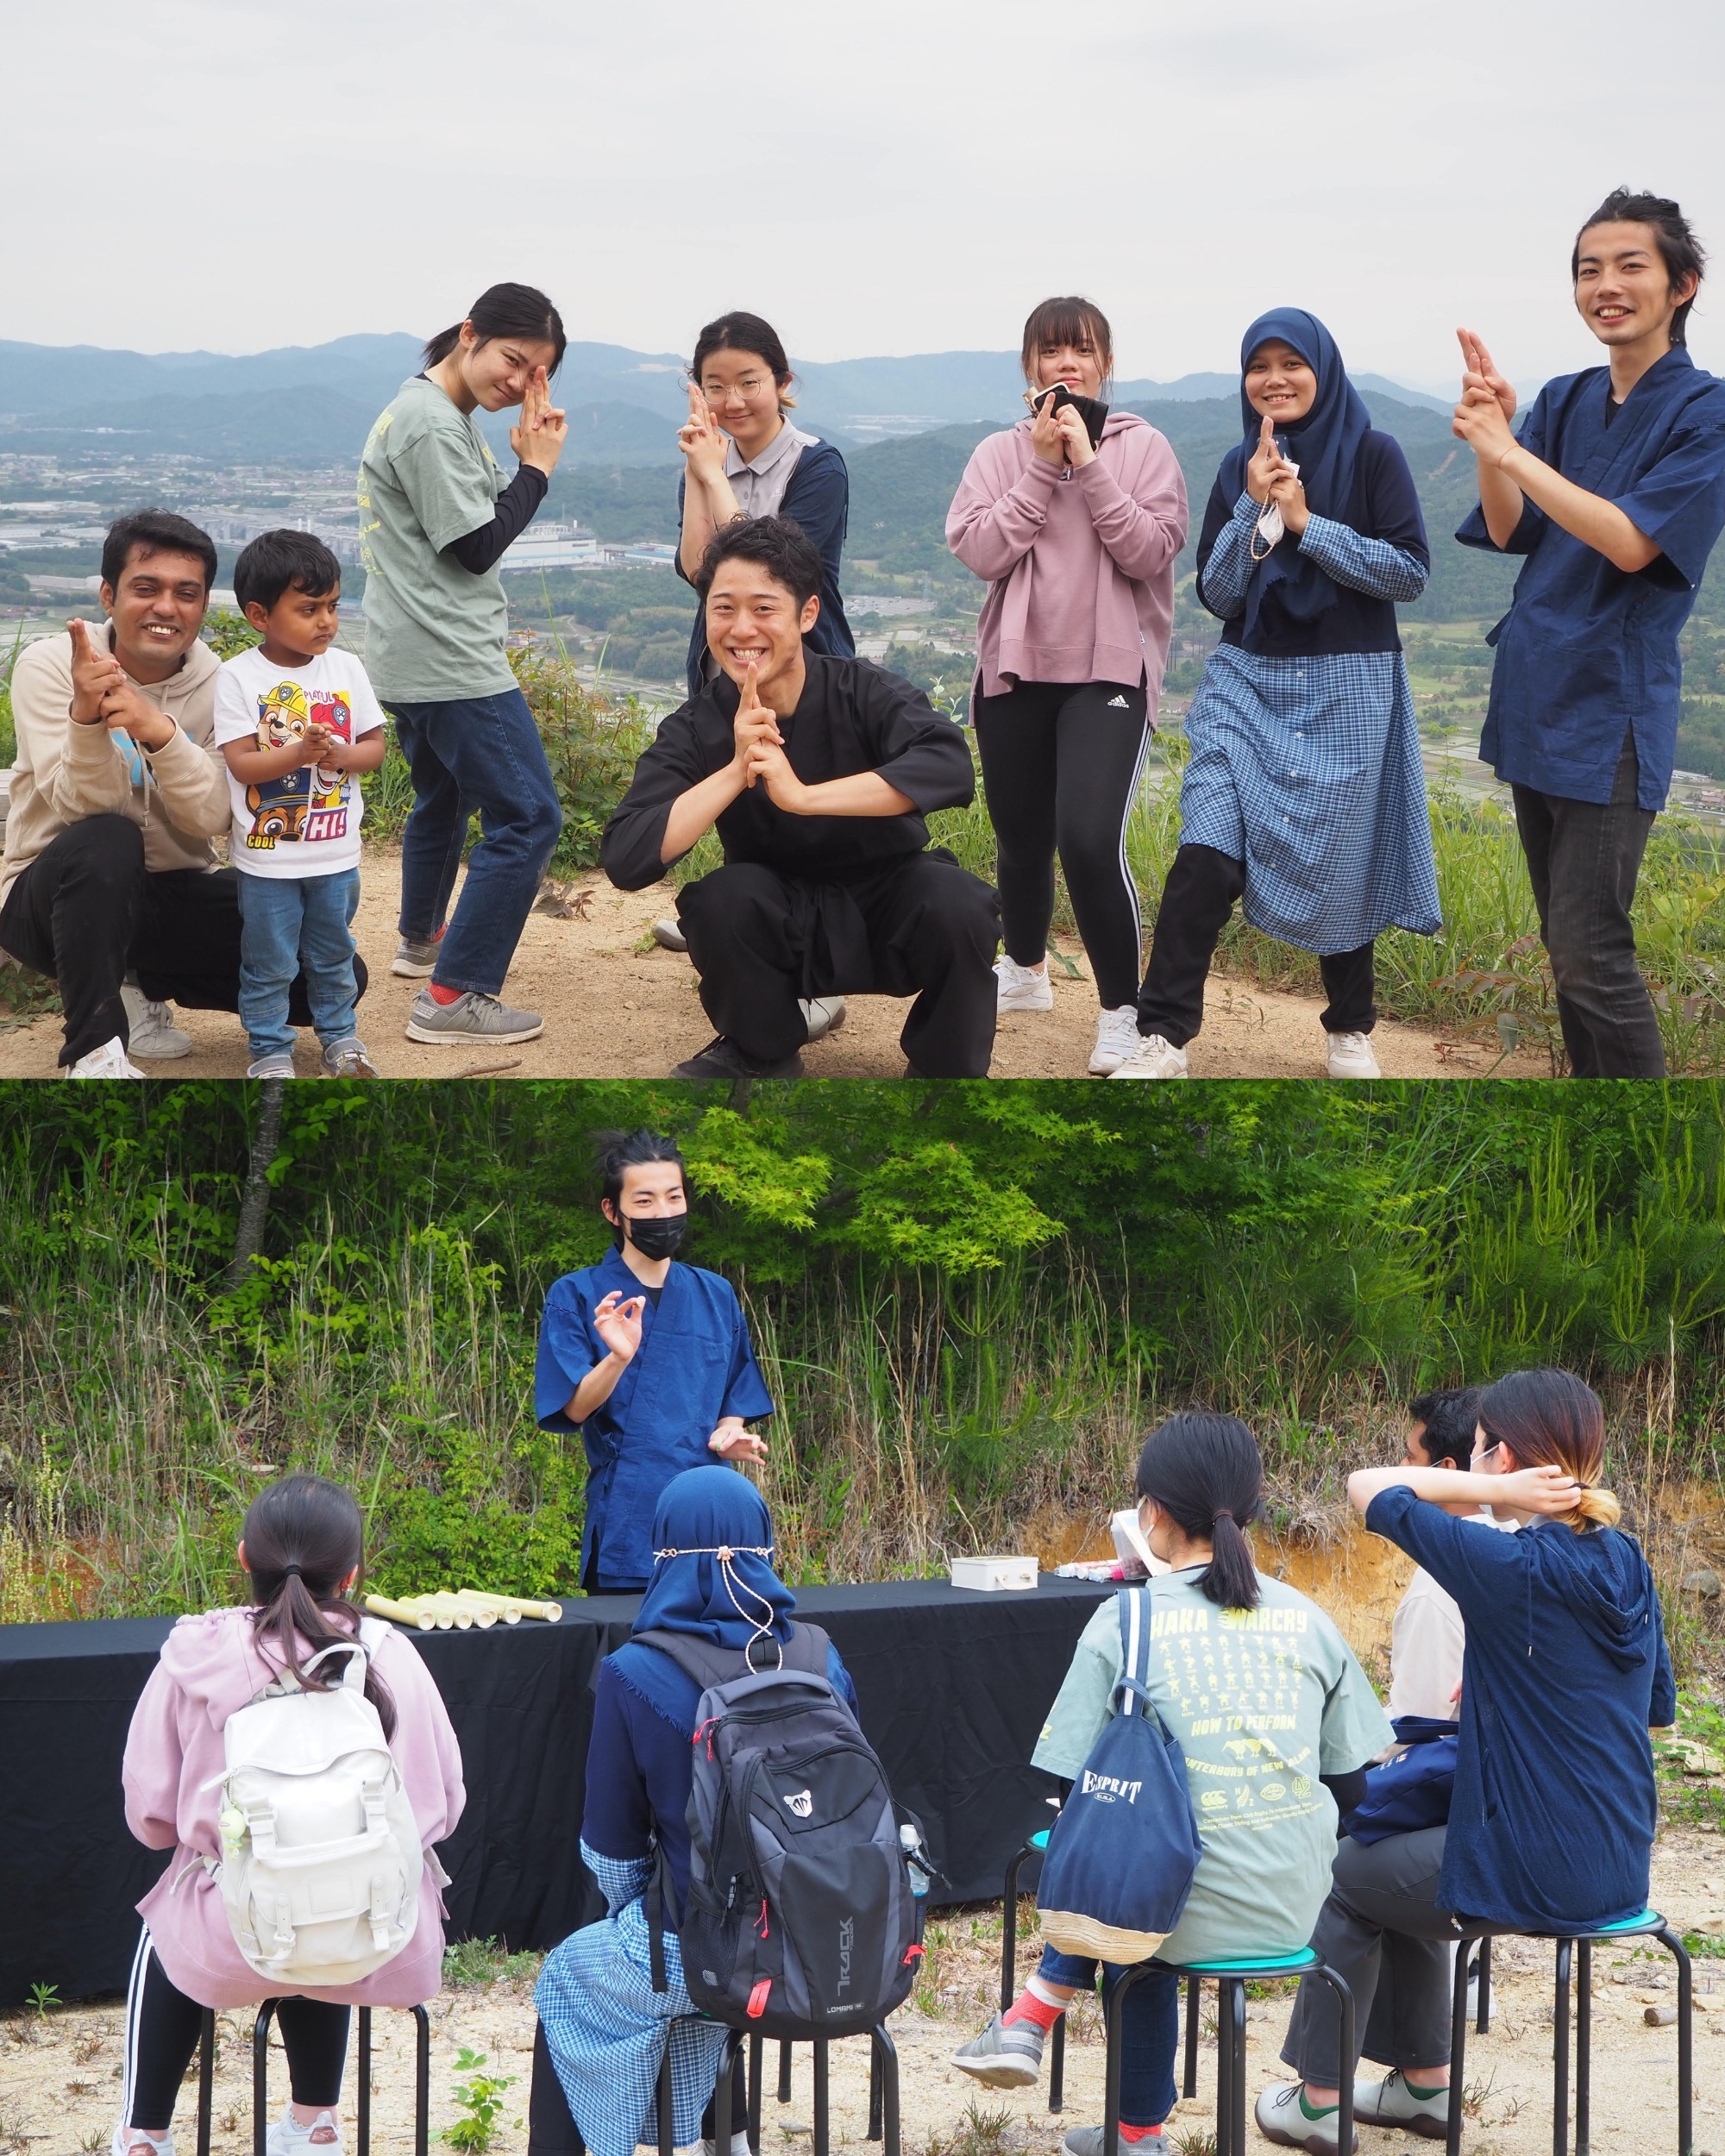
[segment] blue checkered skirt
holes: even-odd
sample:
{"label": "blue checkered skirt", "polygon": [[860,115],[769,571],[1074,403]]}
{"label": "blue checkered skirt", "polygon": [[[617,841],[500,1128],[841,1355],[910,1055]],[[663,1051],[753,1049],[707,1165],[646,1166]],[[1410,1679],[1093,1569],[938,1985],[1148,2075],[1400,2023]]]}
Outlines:
{"label": "blue checkered skirt", "polygon": [[1276,938],[1322,955],[1354,950],[1392,924],[1429,936],[1442,926],[1431,831],[1411,690],[1400,652],[1339,654],[1302,658],[1267,657],[1224,644],[1212,652],[1186,723],[1191,753],[1181,791],[1182,843],[1208,846],[1245,865],[1243,912],[1251,925]]}

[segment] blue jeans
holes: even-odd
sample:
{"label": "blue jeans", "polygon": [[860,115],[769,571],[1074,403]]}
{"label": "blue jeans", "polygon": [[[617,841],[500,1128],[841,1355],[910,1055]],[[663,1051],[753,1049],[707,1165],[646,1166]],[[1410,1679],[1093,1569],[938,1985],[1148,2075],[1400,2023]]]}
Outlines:
{"label": "blue jeans", "polygon": [[292,1051],[298,1037],[288,1018],[289,987],[303,973],[312,1021],[324,1046],[356,1038],[354,947],[350,928],[360,895],[360,874],[356,868],[334,874],[279,879],[241,873],[238,879],[242,931],[238,1008],[254,1060]]}
{"label": "blue jeans", "polygon": [[482,836],[468,862],[461,898],[441,944],[433,980],[450,990],[498,995],[561,827],[561,806],[536,726],[523,693],[515,690],[489,697],[388,706],[411,775],[416,800],[404,831],[400,933],[417,941],[430,940],[444,923],[472,812],[478,810]]}
{"label": "blue jeans", "polygon": [[[1160,2124],[1174,2108],[1177,2095],[1173,2069],[1178,2040],[1179,1979],[1172,1971],[1157,1969],[1135,1984],[1124,2002],[1122,2034],[1121,2122],[1136,2127]],[[1095,1986],[1098,1964],[1044,1946],[1037,1973],[1047,1983],[1088,1990]],[[1102,1965],[1103,1994],[1106,2000],[1125,1971],[1112,1965]]]}

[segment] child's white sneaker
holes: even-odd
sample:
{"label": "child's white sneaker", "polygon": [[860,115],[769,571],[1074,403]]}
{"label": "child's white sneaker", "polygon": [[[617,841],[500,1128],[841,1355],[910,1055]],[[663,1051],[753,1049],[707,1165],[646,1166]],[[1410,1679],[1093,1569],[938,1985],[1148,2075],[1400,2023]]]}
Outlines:
{"label": "child's white sneaker", "polygon": [[1091,1075],[1110,1076],[1138,1049],[1140,1038],[1137,1027],[1136,1005],[1129,1005],[1113,1009],[1103,1009],[1099,1015],[1095,1043],[1087,1068]]}
{"label": "child's white sneaker", "polygon": [[1112,1080],[1185,1080],[1190,1075],[1188,1053],[1184,1047],[1176,1047],[1159,1033],[1139,1037],[1132,1051],[1108,1075]]}
{"label": "child's white sneaker", "polygon": [[302,2126],[294,2121],[291,2109],[280,2120],[272,2124],[267,2135],[267,2156],[343,2156],[339,2128],[333,2112],[325,2109],[308,2125]]}
{"label": "child's white sneaker", "polygon": [[1377,1079],[1383,1075],[1367,1034],[1358,1031],[1328,1033],[1328,1075],[1333,1079]]}
{"label": "child's white sneaker", "polygon": [[1022,966],[1004,955],[994,966],[997,979],[997,1012],[1003,1013],[1010,1012],[1045,1012],[1052,1009],[1054,998],[1045,962],[1040,968]]}
{"label": "child's white sneaker", "polygon": [[76,1080],[143,1079],[147,1074],[132,1063],[120,1038],[116,1036],[75,1061],[67,1069],[66,1077]]}

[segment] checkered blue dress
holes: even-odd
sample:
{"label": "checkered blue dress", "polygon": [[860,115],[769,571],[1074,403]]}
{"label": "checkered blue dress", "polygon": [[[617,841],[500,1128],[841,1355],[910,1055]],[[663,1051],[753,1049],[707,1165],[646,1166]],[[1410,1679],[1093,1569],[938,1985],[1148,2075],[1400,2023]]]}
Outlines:
{"label": "checkered blue dress", "polygon": [[606,1897],[608,1916],[571,1934],[546,1958],[535,1992],[536,2004],[558,2077],[590,2156],[631,2156],[639,2142],[656,2147],[656,2083],[668,2040],[673,2084],[674,2143],[680,2147],[699,2140],[702,2113],[712,2093],[726,2029],[699,2016],[687,1990],[677,1936],[669,1927],[663,1935],[668,1990],[658,1994],[652,1986],[649,1928],[643,1900],[653,1869],[650,1858],[619,1860],[603,1856],[582,1840],[580,1856]]}
{"label": "checkered blue dress", "polygon": [[[1321,955],[1354,950],[1391,925],[1433,935],[1442,924],[1412,692],[1400,651],[1270,658],[1223,643],[1212,653],[1186,722],[1191,752],[1181,793],[1182,843],[1210,847],[1245,864],[1244,916],[1262,932]],[[1414,555],[1314,513],[1298,544],[1337,582],[1377,597],[1404,602],[1420,595],[1427,572]],[[1203,580],[1206,602],[1228,617],[1244,611],[1259,505],[1244,492],[1209,557]]]}

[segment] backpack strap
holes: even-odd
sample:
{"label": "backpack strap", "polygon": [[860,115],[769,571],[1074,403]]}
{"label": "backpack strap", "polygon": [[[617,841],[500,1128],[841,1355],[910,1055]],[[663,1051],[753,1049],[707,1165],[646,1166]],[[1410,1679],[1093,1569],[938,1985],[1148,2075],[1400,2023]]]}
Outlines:
{"label": "backpack strap", "polygon": [[1116,1712],[1127,1718],[1137,1713],[1153,1720],[1164,1738],[1169,1734],[1150,1690],[1150,1657],[1151,1619],[1153,1598],[1150,1587],[1121,1589],[1116,1596],[1122,1644],[1122,1670],[1112,1699]]}
{"label": "backpack strap", "polygon": [[772,1644],[781,1647],[781,1658],[757,1663],[743,1651],[724,1648],[693,1634],[656,1628],[634,1635],[634,1643],[661,1651],[705,1691],[745,1677],[769,1672],[776,1667],[825,1677],[828,1668],[828,1635],[819,1626],[794,1623],[789,1641]]}

